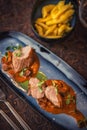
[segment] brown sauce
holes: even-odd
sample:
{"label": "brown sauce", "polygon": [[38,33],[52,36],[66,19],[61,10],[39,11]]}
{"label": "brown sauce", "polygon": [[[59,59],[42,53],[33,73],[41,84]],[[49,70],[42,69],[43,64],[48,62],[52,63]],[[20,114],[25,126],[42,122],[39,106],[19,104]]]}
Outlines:
{"label": "brown sauce", "polygon": [[63,103],[62,107],[59,108],[55,106],[45,97],[44,97],[40,99],[38,99],[38,102],[41,108],[51,113],[56,114],[64,113],[69,115],[75,118],[77,122],[79,127],[85,127],[83,126],[87,125],[87,121],[85,121],[85,118],[83,114],[78,110],[77,111],[76,104],[76,95],[73,89],[63,81],[59,80],[48,80],[45,82],[45,86],[49,86],[53,84],[51,83],[54,82],[58,85],[58,90],[60,94],[62,97],[62,103],[63,101],[62,105]]}
{"label": "brown sauce", "polygon": [[[73,89],[63,81],[59,80],[46,80],[44,84],[45,86],[46,87],[52,85],[52,82],[55,82],[57,84],[58,88],[58,93],[61,95],[62,99],[62,106],[59,108],[52,104],[46,97],[47,96],[42,97],[44,98],[38,99],[38,104],[39,102],[40,107],[48,112],[55,114],[57,114],[64,113],[69,115],[75,118],[77,122],[79,127],[83,127],[87,125],[87,120],[85,120],[85,118],[83,114],[78,110],[77,111],[76,104],[76,95]],[[40,65],[39,60],[36,54],[34,52],[33,56],[34,58],[33,62],[34,61],[32,65],[28,68],[32,73],[28,76],[20,76],[20,72],[15,73],[12,65],[12,52],[8,51],[7,54],[8,52],[8,57],[5,56],[1,58],[2,66],[3,70],[5,70],[8,74],[12,76],[15,81],[19,82],[23,82],[30,79],[30,77],[32,77],[36,75],[38,71]],[[4,64],[7,68],[4,69],[4,68]]]}

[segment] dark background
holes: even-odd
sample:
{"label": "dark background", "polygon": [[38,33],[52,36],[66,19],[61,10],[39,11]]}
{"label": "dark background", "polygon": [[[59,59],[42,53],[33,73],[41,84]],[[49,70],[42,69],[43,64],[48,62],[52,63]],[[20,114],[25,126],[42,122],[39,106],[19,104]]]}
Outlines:
{"label": "dark background", "polygon": [[[51,43],[49,43],[42,41],[36,37],[32,30],[31,25],[31,20],[30,22],[32,9],[33,8],[35,1],[36,0],[0,0],[0,32],[7,31],[16,31],[21,32],[29,36],[37,41],[41,44],[43,45],[60,57],[65,61],[71,66],[80,74],[87,80],[87,29],[83,27],[83,26],[80,22],[78,16],[78,7],[77,10],[77,20],[75,29],[72,33],[66,40],[61,43],[57,42]],[[43,116],[39,115],[38,114],[36,111],[34,111],[32,107],[23,100],[16,95],[13,90],[11,90],[7,84],[3,83],[4,82],[0,80],[0,86],[6,94],[7,96],[7,100],[13,105],[16,110],[31,127],[34,130],[55,130],[59,128],[60,129],[59,127],[53,124],[49,121],[44,118]],[[14,117],[9,110],[4,104],[0,102],[0,108],[4,110],[15,123],[22,129],[20,125]],[[0,116],[0,129],[7,130],[8,130],[12,129],[4,119]],[[1,74],[0,76],[1,78]]]}

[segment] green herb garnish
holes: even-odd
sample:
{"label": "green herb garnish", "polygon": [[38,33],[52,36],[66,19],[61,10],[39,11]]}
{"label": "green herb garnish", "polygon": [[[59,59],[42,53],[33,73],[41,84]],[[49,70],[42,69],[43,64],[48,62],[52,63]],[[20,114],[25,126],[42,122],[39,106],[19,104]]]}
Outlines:
{"label": "green herb garnish", "polygon": [[7,61],[8,59],[8,52],[5,52],[5,57]]}
{"label": "green herb garnish", "polygon": [[23,70],[18,74],[21,76],[25,75],[24,74]]}
{"label": "green herb garnish", "polygon": [[41,93],[43,90],[42,89],[42,85],[44,82],[45,81],[41,81],[38,83],[38,87]]}
{"label": "green herb garnish", "polygon": [[5,49],[7,50],[11,50],[12,48],[13,47],[9,46]]}
{"label": "green herb garnish", "polygon": [[67,97],[66,102],[67,105],[69,105],[72,100],[74,104],[75,102],[75,100],[74,96],[73,96],[69,94]]}
{"label": "green herb garnish", "polygon": [[73,103],[75,103],[75,97],[73,95],[72,98]]}
{"label": "green herb garnish", "polygon": [[10,45],[12,46],[9,46],[5,49],[8,50],[19,50],[23,47],[20,45],[16,46]]}
{"label": "green herb garnish", "polygon": [[27,69],[28,68],[26,68],[22,69],[22,71],[18,74],[21,76],[23,76],[25,72]]}
{"label": "green herb garnish", "polygon": [[40,81],[44,81],[47,80],[47,77],[44,73],[39,71],[36,76]]}
{"label": "green herb garnish", "polygon": [[41,87],[44,82],[45,81],[42,81],[38,83],[38,87]]}
{"label": "green herb garnish", "polygon": [[69,105],[70,103],[70,99],[67,99],[66,101],[66,105]]}
{"label": "green herb garnish", "polygon": [[40,92],[43,92],[42,88],[42,84],[47,80],[47,76],[42,72],[39,71],[36,76],[38,80],[39,78],[40,82],[38,83],[38,87]]}
{"label": "green herb garnish", "polygon": [[70,93],[67,97],[66,101],[66,105],[69,105],[71,101],[71,96]]}
{"label": "green herb garnish", "polygon": [[20,49],[18,52],[15,52],[15,56],[20,57],[22,53],[21,53]]}
{"label": "green herb garnish", "polygon": [[22,88],[26,90],[28,90],[28,87],[29,81],[27,80],[24,82],[19,83]]}
{"label": "green herb garnish", "polygon": [[59,88],[55,87],[56,95],[58,95],[58,89]]}
{"label": "green herb garnish", "polygon": [[16,46],[16,49],[20,50],[22,47],[23,46],[20,45]]}
{"label": "green herb garnish", "polygon": [[40,87],[38,87],[41,94],[43,91],[41,87]]}
{"label": "green herb garnish", "polygon": [[67,97],[69,100],[71,97],[71,95],[69,93]]}
{"label": "green herb garnish", "polygon": [[5,56],[7,57],[8,56],[8,52],[5,52]]}

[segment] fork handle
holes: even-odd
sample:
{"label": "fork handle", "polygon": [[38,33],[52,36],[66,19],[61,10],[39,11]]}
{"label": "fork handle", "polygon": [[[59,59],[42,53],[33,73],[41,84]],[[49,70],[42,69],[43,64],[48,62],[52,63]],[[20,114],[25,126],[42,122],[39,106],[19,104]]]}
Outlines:
{"label": "fork handle", "polygon": [[28,125],[22,118],[16,111],[8,101],[5,101],[5,103],[9,109],[13,114],[15,117],[19,122],[24,129],[25,130],[31,130],[31,129]]}
{"label": "fork handle", "polygon": [[14,130],[20,130],[17,126],[9,117],[4,111],[0,110],[0,113],[6,120],[12,127]]}

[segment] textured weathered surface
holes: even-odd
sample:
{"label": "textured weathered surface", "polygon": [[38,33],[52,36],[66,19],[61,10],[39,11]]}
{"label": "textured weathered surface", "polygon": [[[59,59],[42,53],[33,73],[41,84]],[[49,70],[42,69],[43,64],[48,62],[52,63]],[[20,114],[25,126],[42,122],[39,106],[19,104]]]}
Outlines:
{"label": "textured weathered surface", "polygon": [[[87,29],[84,28],[81,24],[78,18],[77,19],[76,27],[72,34],[66,40],[61,43],[56,42],[52,43],[48,43],[40,40],[35,36],[31,28],[31,24],[30,21],[32,9],[35,2],[35,0],[0,0],[0,32],[13,30],[18,31],[24,33],[42,44],[43,45],[52,51],[57,55],[67,62],[70,65],[78,72],[87,80]],[[54,124],[53,126],[47,119],[46,121],[44,117],[38,115],[31,107],[31,106],[24,101],[21,100],[16,94],[0,81],[0,85],[4,91],[7,95],[7,98],[9,101],[23,118],[25,119],[27,123],[29,123],[32,129],[35,130],[39,130],[43,128],[43,130],[50,130],[54,128]],[[7,130],[5,129],[9,130],[11,129],[9,126],[1,116],[0,117],[0,129]],[[7,108],[4,104],[0,103],[0,106],[19,126],[21,129],[21,127]],[[54,129],[56,130],[56,128]],[[77,11],[78,13],[78,10]]]}

